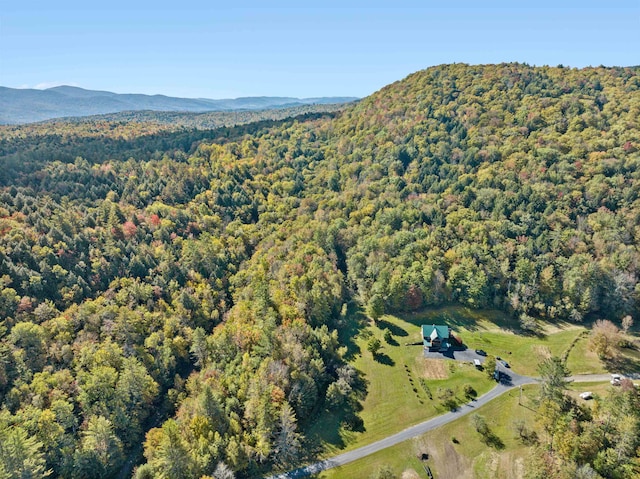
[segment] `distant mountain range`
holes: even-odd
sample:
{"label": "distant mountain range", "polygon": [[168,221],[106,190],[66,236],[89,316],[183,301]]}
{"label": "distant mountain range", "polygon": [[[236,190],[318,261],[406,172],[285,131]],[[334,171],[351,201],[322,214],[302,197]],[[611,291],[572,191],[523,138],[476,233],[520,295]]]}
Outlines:
{"label": "distant mountain range", "polygon": [[76,117],[141,110],[195,112],[274,109],[313,104],[326,104],[345,103],[358,99],[354,97],[328,97],[310,98],[276,97],[246,97],[234,99],[196,99],[172,97],[161,95],[127,94],[119,94],[111,92],[90,90],[69,86],[59,86],[43,90],[0,87],[0,124],[28,123],[63,117]]}

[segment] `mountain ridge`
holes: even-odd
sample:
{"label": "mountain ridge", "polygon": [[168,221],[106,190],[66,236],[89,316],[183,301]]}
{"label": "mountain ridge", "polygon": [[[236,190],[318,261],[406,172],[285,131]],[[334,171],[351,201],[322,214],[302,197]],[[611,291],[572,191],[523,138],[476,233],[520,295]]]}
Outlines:
{"label": "mountain ridge", "polygon": [[[469,345],[507,356],[515,370],[548,361],[584,372],[610,369],[626,374],[640,371],[636,333],[623,352],[600,349],[616,359],[604,361],[588,346],[604,326],[614,331],[640,315],[640,74],[629,67],[574,69],[507,64],[478,66],[453,63],[417,72],[338,112],[208,131],[178,128],[172,132],[148,121],[93,121],[0,127],[0,319],[0,424],[0,445],[35,437],[25,455],[35,477],[94,477],[96,469],[114,477],[161,477],[171,464],[170,477],[210,477],[231,468],[238,479],[262,477],[315,460],[320,428],[329,440],[326,452],[367,443],[417,423],[420,415],[439,413],[459,396],[437,392],[438,380],[422,384],[419,398],[406,381],[424,372],[423,355],[409,351],[400,343],[417,333],[421,318],[440,318],[455,327]],[[625,423],[640,423],[637,391],[629,384],[618,387],[595,414],[584,414],[583,403],[560,398],[568,409],[525,400],[531,407],[529,428],[541,441],[527,445],[505,434],[500,464],[522,458],[523,474],[544,472],[546,424],[556,424],[557,453],[549,477],[574,477],[578,469],[598,477],[636,478],[639,450]],[[463,366],[455,375],[480,394],[491,379]],[[472,426],[460,444],[478,441],[463,458],[487,447]],[[516,406],[514,397],[498,430],[510,432]],[[99,430],[109,447],[97,453],[93,440]],[[618,451],[619,437],[632,437],[633,447]],[[381,340],[378,357],[365,349]],[[9,470],[6,455],[0,454],[0,470]],[[295,442],[281,440],[285,425]],[[282,446],[290,448],[286,465],[282,462]],[[434,438],[449,441],[453,428]],[[406,447],[399,460],[416,455]]]}
{"label": "mountain ridge", "polygon": [[355,97],[320,97],[306,98],[261,96],[251,97],[240,97],[232,99],[184,98],[162,95],[151,95],[131,93],[122,94],[98,90],[91,90],[65,85],[42,90],[32,89],[18,89],[0,86],[0,124],[21,124],[66,117],[77,117],[133,111],[149,110],[153,111],[196,112],[250,110],[285,108],[311,104],[332,104],[347,103],[359,99]]}

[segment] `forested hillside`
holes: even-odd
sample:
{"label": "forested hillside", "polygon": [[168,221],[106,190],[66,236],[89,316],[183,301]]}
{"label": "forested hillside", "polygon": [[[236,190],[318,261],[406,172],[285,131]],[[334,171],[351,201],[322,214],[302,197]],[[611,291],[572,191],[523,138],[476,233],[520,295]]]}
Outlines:
{"label": "forested hillside", "polygon": [[295,107],[347,103],[358,99],[353,97],[296,98],[288,97],[244,97],[232,99],[180,98],[161,95],[129,94],[119,94],[106,91],[98,91],[63,85],[42,90],[0,87],[0,124],[15,124],[35,122],[64,117],[84,117],[92,115],[115,114],[119,112],[136,112],[141,111],[166,113],[171,112],[220,112],[285,109]]}
{"label": "forested hillside", "polygon": [[246,134],[255,134],[258,130],[278,125],[279,121],[294,118],[300,121],[313,119],[325,114],[332,114],[343,109],[345,105],[309,105],[300,107],[272,110],[196,113],[156,112],[144,111],[51,121],[17,126],[0,125],[0,160],[3,167],[0,171],[0,182],[14,185],[25,171],[32,172],[55,160],[68,163],[80,157],[92,163],[103,162],[105,157],[114,160],[125,160],[132,158],[139,160],[157,159],[179,152],[187,155],[193,152],[198,143],[204,139],[220,142]]}
{"label": "forested hillside", "polygon": [[[0,462],[0,478],[5,470],[52,471],[52,477],[116,477],[121,469],[127,473],[143,447],[145,462],[136,477],[196,478],[233,469],[237,477],[256,477],[262,471],[293,466],[304,457],[305,426],[321,408],[353,408],[359,394],[358,375],[344,360],[346,349],[338,340],[349,300],[363,305],[370,316],[451,302],[506,311],[532,330],[535,318],[579,322],[603,317],[619,323],[624,315],[638,315],[640,212],[640,72],[634,68],[537,68],[516,64],[473,66],[458,64],[431,68],[409,76],[337,114],[227,130],[223,136],[184,138],[185,132],[169,132],[149,150],[144,147],[147,126],[133,123],[116,127],[138,147],[115,151],[98,123],[90,155],[57,155],[57,149],[84,142],[87,135],[70,129],[51,148],[42,136],[3,134],[0,177],[0,450],[17,463]],[[580,465],[616,442],[614,427],[588,455],[574,459]],[[619,457],[621,464],[637,454],[638,437]]]}

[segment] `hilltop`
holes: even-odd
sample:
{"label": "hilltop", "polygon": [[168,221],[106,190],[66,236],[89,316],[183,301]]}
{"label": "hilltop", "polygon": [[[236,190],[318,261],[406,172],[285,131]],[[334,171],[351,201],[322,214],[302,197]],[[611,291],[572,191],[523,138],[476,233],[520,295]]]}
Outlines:
{"label": "hilltop", "polygon": [[[606,319],[619,327],[640,312],[640,195],[640,75],[636,68],[595,68],[533,67],[521,64],[477,65],[453,64],[419,71],[340,111],[206,131],[162,129],[151,123],[98,121],[0,129],[0,232],[0,432],[21,445],[35,476],[50,468],[54,477],[88,477],[100,470],[104,478],[143,462],[135,477],[220,475],[229,467],[241,478],[294,467],[318,453],[309,441],[314,419],[327,416],[326,429],[358,432],[372,415],[367,401],[386,377],[373,381],[361,371],[394,371],[406,380],[410,354],[398,344],[383,364],[366,352],[367,334],[382,336],[383,314],[419,315],[440,306],[461,305],[471,311],[500,310],[500,321],[523,347],[514,353],[514,368],[526,362],[529,348],[566,353],[556,342],[544,350],[544,338],[563,328],[583,360],[593,320]],[[637,424],[637,409],[612,400],[607,434],[577,434],[601,424],[577,409],[557,410],[565,444],[549,464],[593,467],[604,477],[624,477],[637,459],[638,435],[623,424]],[[621,341],[599,350],[598,371],[640,367],[638,347],[629,340],[621,354]],[[481,333],[473,322],[465,325],[478,343],[496,337],[506,345],[505,332]],[[578,456],[579,437],[594,438]],[[467,377],[463,367],[456,378],[461,388]],[[631,404],[638,399],[633,388],[625,392]],[[478,388],[487,388],[488,379],[477,376]],[[419,399],[432,395],[427,382]]]}

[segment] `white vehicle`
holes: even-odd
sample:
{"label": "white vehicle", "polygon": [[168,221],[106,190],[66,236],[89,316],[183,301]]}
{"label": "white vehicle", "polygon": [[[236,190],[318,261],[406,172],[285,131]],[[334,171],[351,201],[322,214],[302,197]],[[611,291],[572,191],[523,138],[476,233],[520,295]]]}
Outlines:
{"label": "white vehicle", "polygon": [[610,383],[617,386],[620,385],[621,379],[622,381],[622,376],[619,374],[612,374],[611,377]]}
{"label": "white vehicle", "polygon": [[480,362],[479,359],[474,359],[474,364],[477,369],[481,369],[481,367],[482,367]]}
{"label": "white vehicle", "polygon": [[593,398],[593,396],[592,392],[584,392],[579,394],[580,398],[585,399],[583,400],[588,400]]}

